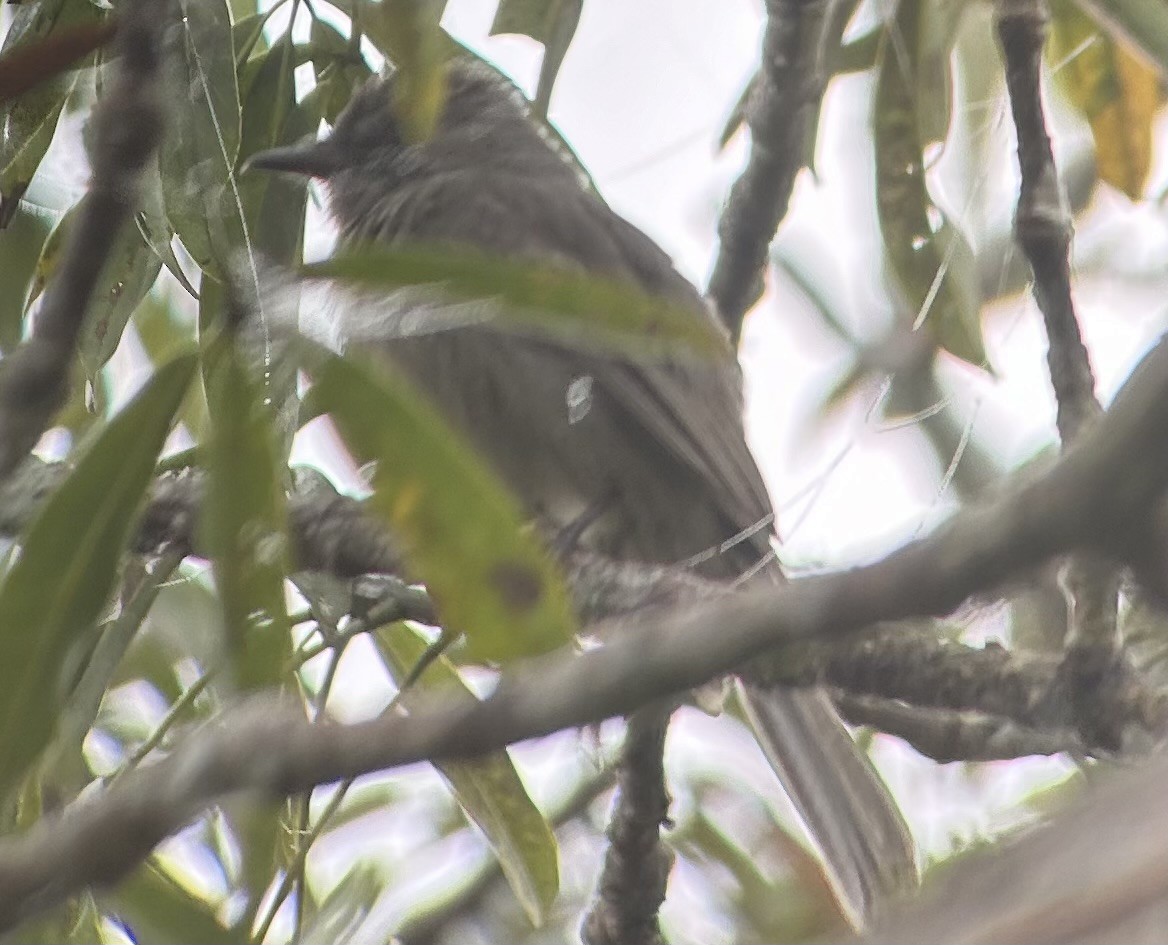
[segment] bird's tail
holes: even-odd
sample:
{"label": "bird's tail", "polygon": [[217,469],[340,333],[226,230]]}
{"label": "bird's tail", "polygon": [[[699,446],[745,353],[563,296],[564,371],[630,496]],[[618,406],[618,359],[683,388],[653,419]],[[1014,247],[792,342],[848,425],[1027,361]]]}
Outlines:
{"label": "bird's tail", "polygon": [[848,733],[826,694],[822,690],[767,687],[740,681],[740,690],[749,720],[770,763],[823,856],[838,895],[856,927],[863,928],[882,902],[915,888],[918,876],[913,840],[905,822],[882,779]]}

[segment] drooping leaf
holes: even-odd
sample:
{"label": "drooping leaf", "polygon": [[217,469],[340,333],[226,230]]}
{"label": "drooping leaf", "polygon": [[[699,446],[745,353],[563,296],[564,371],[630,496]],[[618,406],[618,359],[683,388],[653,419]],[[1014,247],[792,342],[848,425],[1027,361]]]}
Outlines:
{"label": "drooping leaf", "polygon": [[53,783],[60,787],[67,785],[78,792],[89,778],[88,767],[83,765],[83,742],[98,716],[103,699],[112,684],[122,660],[144,621],[163,584],[168,581],[179,563],[173,552],[169,557],[153,561],[153,571],[131,559],[122,580],[122,600],[119,614],[104,624],[76,684],[69,693],[60,715],[56,736],[46,755],[46,770],[51,771]]}
{"label": "drooping leaf", "polygon": [[923,5],[921,17],[916,96],[919,133],[922,144],[945,142],[948,136],[952,114],[953,80],[952,53],[963,15],[969,5],[962,0],[931,0]]}
{"label": "drooping leaf", "polygon": [[301,273],[310,278],[330,278],[359,287],[386,289],[415,285],[440,284],[443,291],[456,299],[500,300],[509,304],[498,306],[498,318],[555,333],[585,344],[604,342],[634,346],[639,350],[656,345],[683,344],[698,352],[722,352],[728,343],[712,318],[659,296],[649,295],[632,284],[545,264],[465,250],[416,248],[388,249],[379,247],[355,252],[304,267]]}
{"label": "drooping leaf", "polygon": [[93,51],[110,40],[114,36],[115,22],[108,20],[66,26],[39,40],[25,44],[0,55],[0,104],[16,97],[68,70]]}
{"label": "drooping leaf", "polygon": [[354,53],[349,41],[330,24],[318,19],[313,21],[310,34],[313,63],[316,85],[302,103],[313,116],[331,125],[355,92],[373,73],[362,57]]}
{"label": "drooping leaf", "polygon": [[376,867],[367,863],[358,863],[347,872],[342,880],[338,882],[316,909],[316,915],[306,925],[301,941],[306,945],[328,945],[332,943],[355,943],[360,940],[354,936],[360,931],[361,923],[371,910],[383,888],[383,882]]}
{"label": "drooping leaf", "polygon": [[[120,228],[93,293],[78,344],[78,352],[90,383],[94,382],[98,371],[114,354],[130,316],[154,283],[163,265],[158,256],[144,240],[137,226],[127,225]],[[45,245],[37,269],[37,292],[53,276],[60,261],[60,253],[80,206],[76,205],[66,213]]]}
{"label": "drooping leaf", "polygon": [[[257,151],[295,142],[316,130],[315,119],[296,106],[293,47],[291,43],[282,41],[258,58],[258,67],[247,88],[243,104],[243,131],[239,155],[240,164]],[[240,179],[240,191],[253,245],[267,257],[281,263],[294,264],[299,261],[302,244],[306,195],[306,183],[289,175],[247,174]]]}
{"label": "drooping leaf", "polygon": [[[507,880],[534,926],[542,925],[559,889],[558,847],[552,829],[530,797],[507,750],[495,752],[470,762],[443,762],[435,764],[469,818],[480,828],[495,854]],[[373,638],[390,674],[400,684],[418,663],[426,649],[426,639],[408,624],[396,624],[378,629]],[[435,688],[451,699],[470,700],[475,698],[451,662],[439,655],[420,676],[414,687],[400,694],[401,703],[407,710],[420,692]]]}
{"label": "drooping leaf", "polygon": [[1061,89],[1088,121],[1095,144],[1096,164],[1099,177],[1134,200],[1142,195],[1151,168],[1153,144],[1153,123],[1161,101],[1160,76],[1147,62],[1133,53],[1125,43],[1106,34],[1084,13],[1069,0],[1055,0],[1051,5],[1052,17],[1050,39],[1046,51]]}
{"label": "drooping leaf", "polygon": [[231,20],[226,0],[179,0],[173,7],[178,16],[168,35],[172,40],[166,56],[166,90],[172,103],[171,120],[159,154],[165,206],[172,227],[199,266],[220,278],[231,266],[233,253],[247,244],[242,205],[234,174],[239,149],[241,113],[231,37]]}
{"label": "drooping leaf", "polygon": [[447,0],[383,0],[378,4],[362,4],[361,24],[395,66],[394,105],[408,141],[425,141],[431,136],[441,114],[445,99],[445,65],[449,44],[439,25]]}
{"label": "drooping leaf", "polygon": [[[43,82],[6,104],[0,119],[0,229],[8,223],[50,144],[63,106],[76,81],[76,73],[65,73]],[[0,52],[7,55],[27,45],[44,40],[57,30],[99,24],[104,14],[89,0],[43,0],[39,3],[26,3],[17,7]]]}
{"label": "drooping leaf", "polygon": [[203,900],[178,884],[160,868],[152,858],[135,870],[114,889],[104,894],[101,899],[133,933],[136,941],[155,943],[159,945],[184,945],[195,942],[210,945],[231,945],[239,940],[215,917],[220,904]]}
{"label": "drooping leaf", "polygon": [[575,33],[583,9],[583,0],[500,0],[490,31],[491,35],[508,34],[526,35],[544,45],[545,49],[534,105],[535,113],[546,120],[554,82]]}
{"label": "drooping leaf", "polygon": [[523,528],[524,518],[516,500],[428,404],[396,377],[314,348],[305,348],[316,362],[311,400],[331,414],[350,448],[363,460],[377,459],[371,508],[384,517],[405,548],[412,575],[426,583],[448,630],[466,634],[471,659],[498,661],[549,651],[569,641],[576,626],[565,585],[544,550]]}
{"label": "drooping leaf", "polygon": [[977,367],[986,363],[979,308],[960,289],[951,272],[952,253],[957,251],[956,228],[932,201],[928,193],[918,103],[921,26],[925,0],[902,0],[886,31],[886,41],[877,81],[874,123],[878,217],[891,273],[902,297],[904,310],[922,330],[929,331],[943,349]]}
{"label": "drooping leaf", "polygon": [[9,226],[0,232],[0,352],[8,352],[22,337],[25,302],[32,284],[40,251],[50,231],[49,220],[25,206],[16,212]]}
{"label": "drooping leaf", "polygon": [[203,511],[203,532],[213,560],[215,578],[223,608],[227,647],[239,685],[247,690],[273,686],[280,682],[292,647],[284,591],[284,577],[288,571],[288,545],[285,500],[270,414],[259,385],[253,380],[232,339],[224,336],[212,355],[206,374],[206,392],[212,424],[208,453],[211,478]]}
{"label": "drooping leaf", "polygon": [[195,370],[195,357],[186,354],[161,368],[136,397],[110,423],[80,458],[67,479],[44,506],[22,539],[22,553],[0,585],[0,647],[7,656],[0,666],[0,786],[9,790],[48,741],[56,721],[65,664],[74,645],[83,643],[107,601],[158,454]]}
{"label": "drooping leaf", "polygon": [[161,262],[191,297],[197,299],[198,294],[176,256],[173,245],[175,233],[167,214],[162,181],[157,155],[154,155],[142,173],[139,185],[139,210],[135,217],[135,223],[143,238]]}

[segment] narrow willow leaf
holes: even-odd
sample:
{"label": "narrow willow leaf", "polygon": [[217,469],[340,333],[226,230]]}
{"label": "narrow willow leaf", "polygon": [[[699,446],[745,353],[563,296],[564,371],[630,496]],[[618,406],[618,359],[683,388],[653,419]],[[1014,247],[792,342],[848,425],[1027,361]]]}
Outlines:
{"label": "narrow willow leaf", "polygon": [[874,122],[878,218],[890,268],[909,314],[949,353],[978,367],[986,362],[978,309],[960,289],[951,275],[948,249],[957,245],[943,238],[945,215],[929,199],[922,153],[923,142],[918,109],[918,71],[921,48],[921,20],[926,0],[902,0],[888,29],[877,81]]}
{"label": "narrow willow leaf", "polygon": [[15,214],[9,226],[0,231],[0,352],[7,352],[22,338],[25,305],[34,277],[41,249],[50,231],[49,220],[24,205]]}
{"label": "narrow willow leaf", "polygon": [[314,116],[325,121],[331,125],[357,89],[371,76],[372,72],[362,58],[355,59],[348,39],[341,35],[332,25],[318,19],[313,21],[310,34],[313,63],[316,85],[303,104],[309,107]]}
{"label": "narrow willow leaf", "polygon": [[124,410],[114,417],[79,460],[62,487],[49,499],[23,538],[21,554],[0,585],[0,648],[7,655],[0,667],[0,786],[9,790],[50,738],[57,717],[65,664],[74,646],[82,644],[103,609],[114,586],[119,561],[125,549],[155,463],[194,372],[196,358],[186,354],[161,368]]}
{"label": "narrow willow leaf", "polygon": [[661,297],[648,294],[633,284],[545,264],[447,247],[442,248],[366,249],[303,267],[302,273],[309,278],[331,278],[356,287],[387,289],[424,284],[440,284],[442,292],[459,299],[496,299],[510,304],[498,306],[498,318],[565,336],[569,340],[594,346],[598,341],[644,349],[645,345],[683,344],[699,352],[725,352],[727,342],[718,324],[705,313]]}
{"label": "narrow willow leaf", "polygon": [[388,56],[395,66],[394,94],[396,111],[409,141],[425,141],[432,135],[442,111],[445,99],[445,63],[449,46],[439,26],[446,0],[383,0],[379,4],[363,4],[362,23],[368,34]]}
{"label": "narrow willow leaf", "polygon": [[102,904],[113,912],[130,928],[136,941],[149,942],[153,945],[180,945],[197,942],[209,945],[233,945],[240,940],[220,923],[216,916],[220,905],[197,897],[163,872],[152,857],[102,897]]}
{"label": "narrow willow leaf", "polygon": [[[529,795],[508,752],[503,749],[470,762],[440,762],[435,764],[466,814],[485,835],[508,882],[534,926],[542,925],[559,889],[558,848],[553,831]],[[391,675],[400,684],[420,661],[426,649],[426,639],[414,628],[404,623],[378,629],[373,638]],[[432,689],[442,691],[449,699],[471,700],[475,698],[451,662],[439,655],[420,676],[415,687],[401,694],[401,702],[407,710],[419,693]]]}
{"label": "narrow willow leaf", "polygon": [[47,37],[18,47],[0,55],[0,104],[27,92],[37,85],[56,77],[73,67],[82,59],[113,37],[115,25],[111,20],[62,27]]}
{"label": "narrow willow leaf", "polygon": [[218,345],[206,374],[206,389],[212,425],[209,447],[210,484],[203,512],[203,528],[223,609],[227,644],[238,682],[246,690],[279,685],[289,658],[291,643],[283,580],[289,569],[285,499],[270,415],[259,385],[254,382],[233,343]]}
{"label": "narrow willow leaf", "polygon": [[317,907],[316,914],[306,926],[301,941],[306,945],[333,945],[337,943],[356,943],[360,941],[356,936],[360,930],[361,923],[370,912],[383,889],[383,881],[377,867],[367,863],[358,863],[351,868]]}
{"label": "narrow willow leaf", "polygon": [[534,105],[536,115],[546,119],[554,82],[573,38],[582,12],[583,0],[500,0],[490,31],[491,35],[508,34],[526,35],[543,44],[545,49]]}
{"label": "narrow willow leaf", "polygon": [[[76,81],[76,73],[65,73],[39,84],[6,104],[0,115],[0,228],[6,225],[51,143],[62,108]],[[89,0],[44,0],[38,3],[25,3],[16,7],[0,53],[9,53],[48,37],[57,30],[99,25],[105,15]]]}
{"label": "narrow willow leaf", "polygon": [[[240,164],[257,151],[297,142],[316,130],[315,118],[296,106],[293,46],[288,42],[279,42],[274,48],[262,55],[255,75],[247,89],[243,105],[243,133],[239,155]],[[240,181],[240,191],[253,245],[267,257],[284,264],[299,263],[303,239],[304,216],[307,192],[306,183],[290,175],[248,174]]]}
{"label": "narrow willow leaf", "polygon": [[552,650],[568,642],[577,628],[565,585],[544,550],[524,528],[524,517],[517,502],[484,464],[431,407],[399,379],[304,344],[318,363],[312,367],[315,383],[310,397],[331,415],[351,449],[363,460],[377,459],[371,508],[383,516],[405,547],[412,574],[427,585],[448,630],[467,634],[470,659],[502,661]]}
{"label": "narrow willow leaf", "polygon": [[[127,225],[120,228],[93,293],[79,340],[79,355],[90,383],[95,383],[98,372],[114,354],[130,317],[156,280],[163,262],[144,239],[140,229],[134,225]],[[78,203],[63,216],[44,244],[36,268],[36,277],[32,292],[32,299],[40,294],[57,270],[68,235],[81,207]]]}
{"label": "narrow willow leaf", "polygon": [[1049,61],[1055,66],[1054,75],[1065,95],[1088,121],[1094,139],[1097,171],[1100,178],[1134,200],[1142,196],[1150,172],[1153,149],[1153,125],[1161,100],[1160,79],[1156,71],[1121,41],[1107,35],[1084,13],[1069,0],[1056,0],[1051,5],[1052,18],[1050,39],[1046,51]]}
{"label": "narrow willow leaf", "polygon": [[173,7],[179,15],[169,34],[173,40],[165,58],[168,95],[173,103],[171,121],[159,155],[164,197],[169,220],[191,255],[204,270],[220,276],[230,269],[233,253],[247,242],[242,207],[234,175],[239,148],[241,113],[232,44],[230,15],[226,0],[181,0]]}

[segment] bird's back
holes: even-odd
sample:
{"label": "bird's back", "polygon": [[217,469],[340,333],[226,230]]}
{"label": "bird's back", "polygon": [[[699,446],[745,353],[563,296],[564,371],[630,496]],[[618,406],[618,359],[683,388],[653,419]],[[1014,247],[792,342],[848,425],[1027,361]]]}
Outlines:
{"label": "bird's back", "polygon": [[[388,354],[457,426],[463,429],[533,512],[567,525],[597,500],[606,501],[606,516],[587,535],[605,552],[653,562],[681,561],[718,547],[737,534],[762,525],[749,539],[714,557],[702,567],[710,575],[737,576],[768,553],[771,511],[765,488],[744,440],[739,366],[730,353],[639,356],[624,349],[578,346],[486,326],[462,326],[387,341]],[[695,289],[675,271],[665,254],[645,235],[612,212],[562,167],[539,176],[517,174],[495,163],[469,170],[414,174],[348,229],[347,240],[391,243],[452,244],[626,280],[691,309],[696,320],[712,318]]]}

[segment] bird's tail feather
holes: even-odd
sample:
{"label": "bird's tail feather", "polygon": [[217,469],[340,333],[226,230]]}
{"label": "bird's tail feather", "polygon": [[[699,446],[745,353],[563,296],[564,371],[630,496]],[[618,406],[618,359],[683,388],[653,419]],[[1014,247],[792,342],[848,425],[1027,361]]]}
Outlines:
{"label": "bird's tail feather", "polygon": [[822,690],[764,687],[742,681],[740,689],[746,712],[766,756],[823,856],[836,891],[856,927],[864,927],[879,904],[916,886],[917,870],[913,840],[900,811],[877,772],[852,739]]}

